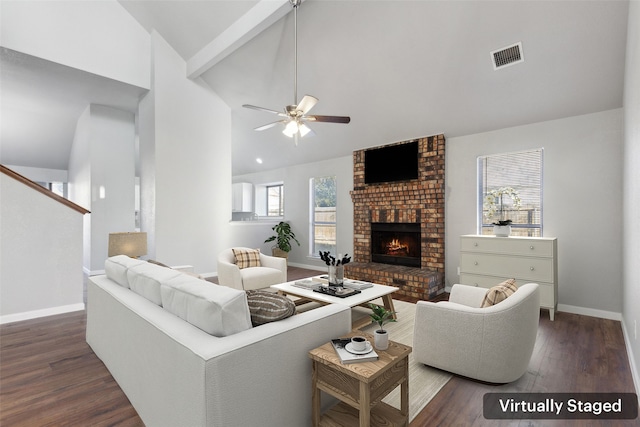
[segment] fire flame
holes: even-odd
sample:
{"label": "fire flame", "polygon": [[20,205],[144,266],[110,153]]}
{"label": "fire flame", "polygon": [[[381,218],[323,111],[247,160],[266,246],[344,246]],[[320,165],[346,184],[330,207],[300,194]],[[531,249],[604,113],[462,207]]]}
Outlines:
{"label": "fire flame", "polygon": [[393,239],[386,245],[387,253],[391,254],[399,252],[405,252],[409,250],[408,245],[402,243],[397,239]]}

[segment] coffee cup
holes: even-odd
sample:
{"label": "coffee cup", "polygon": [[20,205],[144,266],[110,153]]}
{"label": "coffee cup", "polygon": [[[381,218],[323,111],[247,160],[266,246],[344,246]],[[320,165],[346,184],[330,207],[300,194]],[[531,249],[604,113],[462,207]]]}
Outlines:
{"label": "coffee cup", "polygon": [[366,350],[368,346],[368,342],[365,337],[361,336],[356,336],[352,337],[351,342],[353,350],[358,351],[364,351]]}

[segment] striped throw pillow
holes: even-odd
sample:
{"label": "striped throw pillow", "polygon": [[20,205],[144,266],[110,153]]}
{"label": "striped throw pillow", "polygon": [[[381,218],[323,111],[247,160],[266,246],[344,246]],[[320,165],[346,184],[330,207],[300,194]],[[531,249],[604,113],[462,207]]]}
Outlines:
{"label": "striped throw pillow", "polygon": [[235,262],[239,269],[254,267],[261,267],[260,258],[260,249],[250,250],[244,249],[240,249],[232,248],[235,258]]}
{"label": "striped throw pillow", "polygon": [[481,308],[493,306],[503,301],[512,294],[516,292],[517,288],[515,279],[509,279],[489,289],[486,294],[482,302]]}
{"label": "striped throw pillow", "polygon": [[258,326],[263,324],[280,320],[287,318],[295,314],[296,310],[295,304],[285,296],[271,292],[260,290],[250,290],[246,291],[248,304],[250,312],[252,324],[254,326]]}

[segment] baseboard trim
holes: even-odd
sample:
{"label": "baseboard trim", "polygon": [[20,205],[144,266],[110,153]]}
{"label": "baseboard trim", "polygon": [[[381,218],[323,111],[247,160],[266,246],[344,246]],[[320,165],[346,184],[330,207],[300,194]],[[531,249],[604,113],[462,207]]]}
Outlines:
{"label": "baseboard trim", "polygon": [[55,315],[84,310],[86,304],[82,303],[54,307],[43,309],[20,313],[11,314],[0,316],[0,324],[10,323],[54,315]]}
{"label": "baseboard trim", "polygon": [[612,312],[608,311],[595,309],[576,306],[562,304],[558,304],[557,309],[558,312],[563,312],[601,318],[612,320],[621,321],[622,317],[621,313]]}
{"label": "baseboard trim", "polygon": [[633,350],[630,344],[632,340],[625,323],[624,320],[621,322],[622,326],[623,334],[631,372],[634,385],[638,399],[640,405],[640,375],[638,367],[635,363],[635,359],[634,355]]}

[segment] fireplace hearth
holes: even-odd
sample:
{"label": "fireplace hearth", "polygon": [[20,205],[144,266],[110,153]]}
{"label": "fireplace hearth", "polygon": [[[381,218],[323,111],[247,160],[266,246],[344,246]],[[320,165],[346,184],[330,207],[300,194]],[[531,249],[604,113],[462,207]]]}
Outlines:
{"label": "fireplace hearth", "polygon": [[413,267],[420,267],[421,259],[420,223],[371,223],[371,248],[372,262]]}

